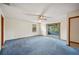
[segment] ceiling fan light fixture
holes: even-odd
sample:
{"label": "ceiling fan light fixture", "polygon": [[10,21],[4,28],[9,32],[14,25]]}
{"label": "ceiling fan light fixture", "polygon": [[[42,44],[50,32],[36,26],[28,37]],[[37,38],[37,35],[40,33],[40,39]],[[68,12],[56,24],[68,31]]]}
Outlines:
{"label": "ceiling fan light fixture", "polygon": [[39,23],[43,22],[41,21],[43,20],[38,20]]}
{"label": "ceiling fan light fixture", "polygon": [[46,18],[46,16],[39,16],[40,21],[41,20],[45,20]]}

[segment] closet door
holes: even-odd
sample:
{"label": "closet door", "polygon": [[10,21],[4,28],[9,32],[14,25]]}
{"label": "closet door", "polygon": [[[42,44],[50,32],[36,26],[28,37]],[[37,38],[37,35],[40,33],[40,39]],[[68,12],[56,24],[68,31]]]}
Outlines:
{"label": "closet door", "polygon": [[72,18],[70,21],[70,41],[77,42],[79,42],[79,17],[77,18]]}

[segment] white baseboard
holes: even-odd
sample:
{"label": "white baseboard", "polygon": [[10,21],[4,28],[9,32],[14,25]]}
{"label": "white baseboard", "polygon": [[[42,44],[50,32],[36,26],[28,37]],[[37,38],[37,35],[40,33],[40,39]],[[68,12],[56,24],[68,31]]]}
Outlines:
{"label": "white baseboard", "polygon": [[5,41],[10,40],[21,39],[21,38],[30,37],[39,36],[43,36],[41,35],[28,35],[30,36],[18,37],[10,39],[5,39]]}

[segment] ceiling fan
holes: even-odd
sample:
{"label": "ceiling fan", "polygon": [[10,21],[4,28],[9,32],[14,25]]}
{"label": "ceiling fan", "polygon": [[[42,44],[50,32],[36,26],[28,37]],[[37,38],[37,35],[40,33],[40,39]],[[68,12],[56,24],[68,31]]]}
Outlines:
{"label": "ceiling fan", "polygon": [[[46,20],[48,19],[46,18],[51,18],[53,17],[44,16],[44,15],[51,6],[53,4],[47,4],[46,6],[41,13],[41,14],[38,15],[30,13],[24,13],[25,15],[30,16],[37,16],[38,21],[40,22]],[[10,6],[10,3],[2,3],[9,6]]]}
{"label": "ceiling fan", "polygon": [[46,12],[51,6],[51,4],[48,4],[41,13],[41,14],[38,15],[29,13],[25,13],[25,15],[32,16],[37,16],[38,21],[40,22],[46,20],[48,19],[46,18],[51,18],[53,17],[44,16],[44,15]]}

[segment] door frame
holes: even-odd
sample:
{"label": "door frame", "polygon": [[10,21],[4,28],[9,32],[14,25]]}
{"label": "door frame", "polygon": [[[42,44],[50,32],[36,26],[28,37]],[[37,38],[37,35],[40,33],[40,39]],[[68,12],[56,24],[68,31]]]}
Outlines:
{"label": "door frame", "polygon": [[58,30],[60,31],[59,35],[59,39],[61,39],[61,24],[62,23],[58,22],[56,23],[52,23],[46,24],[46,31],[48,36],[48,25],[57,24],[59,24],[60,25],[60,29]]}
{"label": "door frame", "polygon": [[4,48],[4,18],[1,14],[1,48]]}
{"label": "door frame", "polygon": [[70,47],[70,30],[71,24],[70,26],[71,22],[71,19],[78,18],[79,18],[79,16],[72,16],[74,17],[69,17],[68,22],[68,29],[69,27],[68,32],[68,44]]}

